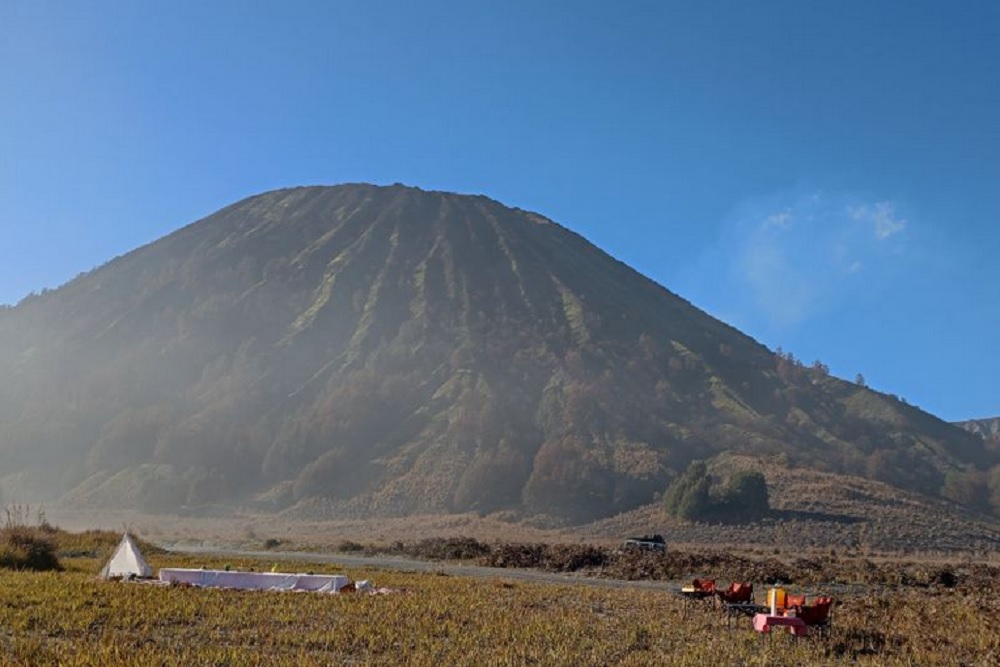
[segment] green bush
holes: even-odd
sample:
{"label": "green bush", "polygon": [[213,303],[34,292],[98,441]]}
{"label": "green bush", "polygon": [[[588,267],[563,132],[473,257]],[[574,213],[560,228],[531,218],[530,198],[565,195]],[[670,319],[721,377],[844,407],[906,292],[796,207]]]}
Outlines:
{"label": "green bush", "polygon": [[711,482],[705,461],[693,461],[683,475],[678,478],[668,487],[664,499],[665,506],[668,514],[673,517],[691,521],[708,519],[713,512],[714,506],[710,493]]}
{"label": "green bush", "polygon": [[719,500],[719,508],[727,519],[735,521],[755,521],[767,515],[770,509],[768,491],[766,481],[762,473],[754,471],[741,471],[733,476],[729,481]]}
{"label": "green bush", "polygon": [[735,474],[724,487],[713,492],[713,481],[705,461],[693,461],[688,469],[669,486],[664,497],[665,508],[669,516],[689,521],[749,522],[763,518],[770,511],[767,485],[764,477],[760,472],[742,471]]}

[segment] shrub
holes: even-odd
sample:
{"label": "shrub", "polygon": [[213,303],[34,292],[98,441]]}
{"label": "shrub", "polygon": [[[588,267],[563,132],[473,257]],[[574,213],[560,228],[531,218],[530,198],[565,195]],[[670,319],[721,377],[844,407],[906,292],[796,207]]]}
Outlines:
{"label": "shrub", "polygon": [[337,551],[343,553],[352,553],[363,552],[365,549],[364,545],[350,540],[342,540],[337,547]]}
{"label": "shrub", "polygon": [[609,553],[604,549],[590,545],[561,545],[557,544],[548,546],[543,562],[544,569],[551,571],[566,572],[575,572],[583,569],[604,567],[609,561]]}
{"label": "shrub", "polygon": [[543,545],[535,544],[504,543],[496,546],[485,557],[485,564],[491,567],[510,568],[535,568],[540,567],[543,561],[544,549]]}
{"label": "shrub", "polygon": [[770,511],[767,485],[763,474],[755,471],[744,471],[736,473],[722,489],[712,492],[712,479],[704,461],[693,461],[683,475],[670,484],[665,494],[664,503],[668,515],[690,521],[748,522],[763,518]]}
{"label": "shrub", "polygon": [[729,482],[719,501],[724,514],[729,520],[748,521],[757,520],[767,515],[770,509],[768,491],[766,481],[762,473],[754,471],[742,471],[733,476]]}
{"label": "shrub", "polygon": [[459,537],[445,538],[437,537],[435,538],[427,538],[405,548],[404,551],[410,555],[433,560],[468,560],[481,558],[490,552],[490,546],[470,537]]}
{"label": "shrub", "polygon": [[691,521],[705,519],[712,513],[713,503],[709,492],[711,481],[704,461],[693,461],[685,472],[670,485],[665,493],[664,502],[668,514],[673,517]]}
{"label": "shrub", "polygon": [[0,530],[0,568],[19,570],[30,570],[41,571],[62,569],[56,554],[56,546],[52,537],[56,531],[45,519],[43,511],[38,513],[39,525],[33,526],[28,524],[28,506],[14,505],[5,509],[6,519],[4,525]]}

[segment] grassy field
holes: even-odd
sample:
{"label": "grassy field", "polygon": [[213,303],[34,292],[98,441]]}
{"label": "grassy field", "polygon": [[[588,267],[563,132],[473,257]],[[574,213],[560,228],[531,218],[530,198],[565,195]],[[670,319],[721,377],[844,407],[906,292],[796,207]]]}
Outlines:
{"label": "grassy field", "polygon": [[[96,581],[101,559],[83,555],[61,559],[64,572],[0,571],[0,665],[46,666],[127,665],[660,665],[999,665],[1000,649],[998,587],[893,587],[841,596],[830,634],[797,639],[779,631],[766,640],[752,631],[746,619],[731,625],[710,604],[685,605],[674,595],[660,592],[470,579],[438,575],[383,571],[346,571],[352,579],[371,579],[378,585],[398,589],[400,593],[380,596],[225,591]],[[152,566],[231,566],[238,569],[271,569],[272,561],[206,559],[159,553],[148,555]],[[318,572],[342,571],[336,566],[308,566]],[[302,570],[302,563],[277,563],[283,569]]]}

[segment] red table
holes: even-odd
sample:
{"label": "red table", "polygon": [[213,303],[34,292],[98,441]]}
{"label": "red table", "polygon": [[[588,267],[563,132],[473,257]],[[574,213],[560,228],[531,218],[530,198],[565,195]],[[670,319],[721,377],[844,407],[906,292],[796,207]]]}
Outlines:
{"label": "red table", "polygon": [[753,627],[755,631],[763,633],[769,633],[772,626],[787,626],[793,635],[802,636],[808,634],[808,628],[805,623],[801,618],[772,615],[763,613],[757,613],[753,619]]}

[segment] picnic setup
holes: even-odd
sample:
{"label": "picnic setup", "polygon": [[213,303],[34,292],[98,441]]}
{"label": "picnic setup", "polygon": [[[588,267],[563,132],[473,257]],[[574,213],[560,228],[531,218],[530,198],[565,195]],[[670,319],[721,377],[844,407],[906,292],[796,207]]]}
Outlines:
{"label": "picnic setup", "polygon": [[[397,591],[373,587],[369,581],[352,582],[347,576],[339,574],[294,573],[277,571],[277,564],[270,572],[231,570],[228,565],[223,569],[163,567],[155,577],[133,537],[126,531],[117,547],[100,572],[100,578],[106,580],[131,581],[157,585],[256,591],[289,591],[323,593],[365,592],[372,594],[383,594]],[[795,637],[807,636],[812,632],[823,632],[829,629],[833,598],[823,595],[808,597],[802,594],[791,594],[778,584],[767,589],[765,604],[755,601],[753,583],[733,580],[728,586],[719,586],[715,579],[696,578],[677,592],[684,602],[685,608],[707,604],[721,612],[730,627],[749,619],[752,629],[763,636],[769,636],[774,628],[785,629]]]}
{"label": "picnic setup", "polygon": [[765,604],[755,603],[753,583],[734,581],[726,588],[718,587],[714,579],[693,579],[690,585],[682,587],[678,593],[688,605],[708,602],[718,608],[725,616],[729,626],[741,619],[749,618],[754,631],[768,637],[773,628],[783,628],[796,637],[806,636],[811,632],[823,633],[829,629],[834,598],[822,595],[810,597],[790,594],[781,586],[774,586],[768,589]]}

